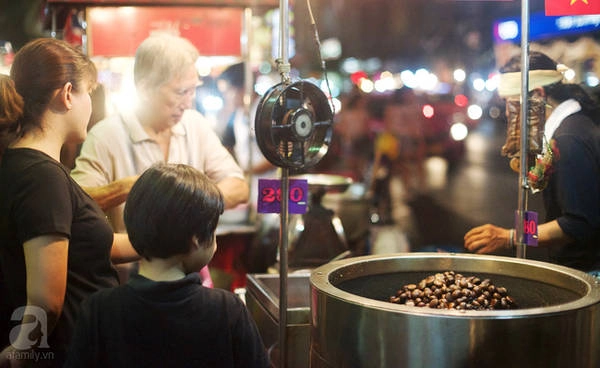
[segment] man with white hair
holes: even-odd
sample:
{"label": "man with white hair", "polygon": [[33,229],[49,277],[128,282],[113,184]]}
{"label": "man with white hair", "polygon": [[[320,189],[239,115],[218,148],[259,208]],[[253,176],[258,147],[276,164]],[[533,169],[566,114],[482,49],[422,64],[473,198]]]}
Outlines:
{"label": "man with white hair", "polygon": [[[137,95],[137,104],[129,111],[122,111],[99,122],[91,129],[82,147],[71,175],[104,209],[111,224],[116,232],[124,232],[123,213],[124,202],[131,187],[139,175],[152,165],[159,162],[188,164],[204,173],[215,182],[223,194],[226,208],[232,208],[249,200],[249,188],[242,170],[214,132],[209,121],[192,108],[198,79],[195,63],[200,55],[194,45],[184,38],[161,34],[150,36],[141,43],[136,51],[134,66],[134,79]],[[205,280],[209,273],[204,272]]]}

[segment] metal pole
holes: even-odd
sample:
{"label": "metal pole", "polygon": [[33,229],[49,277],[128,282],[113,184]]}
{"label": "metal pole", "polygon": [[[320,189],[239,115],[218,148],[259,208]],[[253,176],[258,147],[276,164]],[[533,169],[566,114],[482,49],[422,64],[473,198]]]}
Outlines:
{"label": "metal pole", "polygon": [[516,254],[517,258],[526,258],[526,244],[523,243],[523,229],[524,214],[527,209],[527,203],[528,187],[527,178],[529,149],[528,140],[529,132],[528,99],[529,71],[529,0],[522,0],[521,15],[521,77],[521,109],[520,114],[521,118],[520,155],[520,165],[518,207],[515,224],[516,242]]}
{"label": "metal pole", "polygon": [[82,52],[87,55],[89,55],[89,49],[87,31],[87,10],[85,9],[81,11],[83,11],[83,18],[81,19],[82,23],[82,27],[83,31],[82,36]]}
{"label": "metal pole", "polygon": [[281,216],[280,220],[281,224],[280,231],[280,280],[279,313],[279,330],[280,360],[279,367],[283,368],[287,366],[287,307],[287,285],[288,255],[288,198],[287,194],[289,191],[289,168],[282,168],[281,189]]}
{"label": "metal pole", "polygon": [[56,27],[58,26],[56,25],[57,19],[56,9],[53,5],[51,8],[51,32],[50,34],[52,38],[56,38],[57,34]]}
{"label": "metal pole", "polygon": [[[242,54],[242,58],[244,62],[244,79],[243,102],[243,116],[249,127],[247,137],[244,137],[247,141],[248,152],[246,153],[248,158],[247,165],[247,178],[248,182],[253,184],[254,176],[253,170],[254,160],[253,149],[255,144],[253,135],[251,131],[251,108],[254,86],[254,82],[252,73],[251,56],[251,47],[253,39],[252,24],[252,20],[253,12],[251,8],[245,8],[243,14],[243,24],[241,38],[240,38]],[[252,210],[252,206],[248,206],[248,218],[253,214]]]}
{"label": "metal pole", "polygon": [[[279,335],[280,361],[279,367],[285,368],[287,364],[287,311],[288,307],[287,284],[288,260],[288,203],[289,181],[289,168],[282,168],[281,181],[281,194],[280,237],[280,267],[279,274],[280,278],[279,299]],[[288,4],[288,0],[280,0],[280,56],[279,65],[283,83],[289,82],[289,65],[288,54],[289,30],[288,25],[289,21]]]}

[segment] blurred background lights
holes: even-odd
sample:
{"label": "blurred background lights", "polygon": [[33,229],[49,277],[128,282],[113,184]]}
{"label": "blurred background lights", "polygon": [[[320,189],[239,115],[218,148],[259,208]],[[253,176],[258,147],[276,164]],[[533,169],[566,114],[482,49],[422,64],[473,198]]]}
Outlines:
{"label": "blurred background lights", "polygon": [[341,69],[345,72],[349,74],[351,74],[359,71],[361,68],[359,60],[355,58],[348,58],[343,61],[341,65]]}
{"label": "blurred background lights", "polygon": [[261,96],[265,94],[269,88],[271,88],[276,82],[274,79],[267,75],[259,75],[256,80],[255,84],[254,89],[257,94]]}
{"label": "blurred background lights", "polygon": [[374,90],[381,93],[386,91],[387,89],[387,87],[385,83],[385,80],[379,79],[374,82]]}
{"label": "blurred background lights", "polygon": [[273,68],[269,62],[261,62],[258,68],[259,73],[263,74],[267,74],[271,73]]}
{"label": "blurred background lights", "polygon": [[364,67],[367,71],[372,73],[382,69],[382,63],[381,59],[374,57],[371,58],[368,58],[364,63]]}
{"label": "blurred background lights", "polygon": [[417,86],[417,80],[415,75],[412,71],[408,70],[405,70],[400,73],[400,78],[402,82],[406,87],[411,88],[416,88]]}
{"label": "blurred background lights", "polygon": [[569,69],[564,72],[564,78],[569,82],[574,80],[576,75],[575,71],[573,69]]}
{"label": "blurred background lights", "polygon": [[368,77],[367,73],[361,70],[354,71],[356,72],[351,73],[350,78],[353,84],[358,85],[360,84],[362,80],[368,78]]}
{"label": "blurred background lights", "polygon": [[473,89],[479,92],[483,91],[485,89],[486,85],[486,81],[482,78],[477,78],[473,80]]}
{"label": "blurred background lights", "polygon": [[469,118],[473,120],[477,120],[481,118],[483,114],[483,110],[479,105],[473,104],[474,105],[470,105],[467,110],[467,114],[469,117]]}
{"label": "blurred background lights", "polygon": [[379,92],[383,92],[393,90],[397,88],[397,85],[394,76],[391,72],[387,71],[385,71],[381,73],[380,78],[376,81],[374,86],[376,91]]}
{"label": "blurred background lights", "polygon": [[459,122],[452,125],[450,130],[450,134],[452,138],[456,141],[460,141],[465,139],[467,137],[468,133],[468,129],[466,125],[462,123]]}
{"label": "blurred background lights", "polygon": [[427,104],[422,107],[422,112],[424,117],[428,118],[428,119],[433,117],[435,113],[434,109],[432,105]]}
{"label": "blurred background lights", "polygon": [[224,103],[222,98],[218,96],[212,95],[208,95],[202,99],[201,103],[204,110],[209,113],[211,112],[213,113],[217,112],[223,108]]}
{"label": "blurred background lights", "polygon": [[454,101],[456,105],[460,107],[464,107],[467,106],[468,102],[468,97],[463,94],[459,94],[454,97]]}
{"label": "blurred background lights", "polygon": [[495,91],[498,87],[499,79],[499,75],[493,75],[492,77],[485,81],[485,89],[491,92]]}
{"label": "blurred background lights", "polygon": [[593,73],[588,73],[586,76],[586,84],[591,87],[597,87],[600,83],[600,81],[597,75]]}
{"label": "blurred background lights", "polygon": [[438,84],[438,77],[434,74],[430,73],[425,80],[425,83],[422,84],[422,88],[425,90],[431,91],[435,90],[435,89]]}
{"label": "blurred background lights", "polygon": [[209,58],[207,57],[199,57],[196,61],[195,65],[198,72],[199,76],[204,77],[209,76],[211,73],[211,62]]}
{"label": "blurred background lights", "polygon": [[374,83],[370,79],[364,78],[360,80],[359,87],[363,92],[368,93],[369,93],[373,92],[374,88]]}
{"label": "blurred background lights", "polygon": [[503,111],[497,106],[491,106],[488,113],[491,118],[494,119],[498,119],[503,113]]}
{"label": "blurred background lights", "polygon": [[454,80],[457,82],[463,82],[466,78],[466,72],[462,69],[459,68],[459,69],[454,70],[453,75]]}
{"label": "blurred background lights", "polygon": [[380,76],[380,79],[393,79],[393,74],[389,71],[383,71]]}
{"label": "blurred background lights", "polygon": [[434,90],[438,82],[438,79],[436,75],[423,68],[416,70],[415,75],[417,86],[417,88],[428,91]]}
{"label": "blurred background lights", "polygon": [[332,60],[337,59],[341,56],[342,52],[342,46],[340,40],[336,38],[328,38],[330,39],[323,40],[321,44],[321,51],[322,57],[326,60]]}
{"label": "blurred background lights", "polygon": [[415,73],[416,78],[420,81],[423,80],[427,79],[429,75],[429,71],[428,70],[424,68],[419,68]]}
{"label": "blurred background lights", "polygon": [[337,98],[332,98],[331,101],[330,101],[333,106],[333,109],[335,113],[337,113],[342,110],[342,106],[343,108],[341,101]]}
{"label": "blurred background lights", "polygon": [[519,27],[518,22],[510,20],[512,21],[507,21],[499,23],[498,26],[498,36],[503,40],[512,40],[516,38],[519,34]]}

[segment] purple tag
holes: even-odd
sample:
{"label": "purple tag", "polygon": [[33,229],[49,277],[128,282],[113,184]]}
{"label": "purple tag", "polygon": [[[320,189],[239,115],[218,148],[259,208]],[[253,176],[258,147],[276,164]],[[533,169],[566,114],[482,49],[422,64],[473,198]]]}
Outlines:
{"label": "purple tag", "polygon": [[[523,239],[522,243],[528,246],[538,247],[538,216],[537,212],[531,211],[525,211],[523,217]],[[518,211],[516,211],[515,216],[515,224],[519,221]]]}
{"label": "purple tag", "polygon": [[[258,213],[281,213],[281,181],[277,179],[259,179],[258,186],[259,194],[258,192],[257,209]],[[308,181],[305,179],[289,179],[289,188],[288,213],[293,214],[302,214],[306,213],[307,205]]]}

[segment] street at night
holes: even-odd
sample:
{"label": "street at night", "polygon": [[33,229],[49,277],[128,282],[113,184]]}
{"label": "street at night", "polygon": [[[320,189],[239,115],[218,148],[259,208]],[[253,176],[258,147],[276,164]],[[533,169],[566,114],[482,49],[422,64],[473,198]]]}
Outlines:
{"label": "street at night", "polygon": [[[432,249],[438,246],[445,248],[462,249],[464,234],[474,226],[490,223],[509,228],[514,225],[514,212],[518,206],[518,174],[510,169],[507,158],[501,156],[500,150],[505,138],[505,130],[504,121],[482,120],[477,129],[467,137],[465,157],[444,175],[444,165],[438,165],[438,169],[435,168],[435,160],[430,160],[429,180],[432,184],[424,193],[407,202],[412,212],[416,235],[411,245],[413,251],[425,247]],[[528,208],[539,213],[541,219],[543,219],[543,207],[541,203],[541,194],[530,195]]]}

